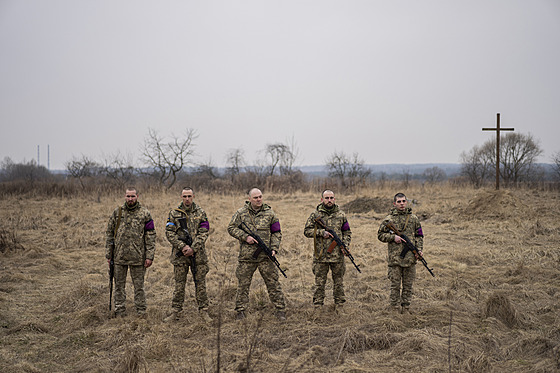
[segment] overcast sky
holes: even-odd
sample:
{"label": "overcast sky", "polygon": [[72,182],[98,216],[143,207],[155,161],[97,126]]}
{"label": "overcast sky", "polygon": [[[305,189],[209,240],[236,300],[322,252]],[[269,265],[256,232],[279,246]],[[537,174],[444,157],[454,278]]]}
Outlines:
{"label": "overcast sky", "polygon": [[334,152],[357,153],[367,163],[458,163],[460,153],[495,137],[494,132],[483,132],[481,128],[496,126],[496,113],[501,113],[501,127],[514,127],[517,132],[533,134],[545,152],[539,161],[546,162],[560,149],[560,0],[378,1],[329,0],[155,1],[0,0],[0,160],[8,157],[17,162],[35,160],[40,145],[40,164],[47,166],[47,146],[50,146],[50,169],[61,169],[70,158],[85,155],[98,160],[118,152],[138,157],[149,127],[155,129],[161,136],[182,135],[188,127],[197,130],[195,163],[224,164],[228,149],[243,148],[247,162],[253,164],[266,144],[294,139],[299,149],[299,165],[321,165]]}

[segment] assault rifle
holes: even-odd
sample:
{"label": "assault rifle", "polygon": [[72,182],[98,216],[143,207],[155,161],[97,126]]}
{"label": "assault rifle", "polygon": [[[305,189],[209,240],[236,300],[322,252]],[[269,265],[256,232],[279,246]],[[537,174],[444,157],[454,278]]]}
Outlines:
{"label": "assault rifle", "polygon": [[257,241],[257,248],[252,255],[254,259],[258,259],[257,258],[262,250],[268,257],[276,266],[284,277],[287,278],[287,276],[281,267],[277,259],[273,254],[273,252],[262,240],[256,233],[252,232],[245,222],[243,222],[239,225],[239,229],[240,229],[247,233]]}
{"label": "assault rifle", "polygon": [[421,255],[420,251],[411,241],[405,234],[400,232],[396,227],[393,222],[389,221],[385,225],[391,232],[401,237],[404,241],[404,247],[400,255],[401,258],[404,258],[407,252],[410,251],[414,254],[417,259],[420,260],[425,267],[434,278],[435,276],[431,269],[429,268],[427,263],[423,256]]}
{"label": "assault rifle", "polygon": [[349,258],[352,263],[359,273],[362,273],[355,261],[353,257],[346,246],[338,236],[334,230],[330,228],[329,229],[320,216],[314,219],[316,223],[327,232],[331,234],[333,238],[333,243],[329,247],[328,251],[330,254],[336,245],[340,247],[343,254]]}
{"label": "assault rifle", "polygon": [[[179,237],[179,240],[183,242],[190,247],[193,242],[192,236],[188,232],[186,219],[185,217],[176,218],[180,225],[180,229],[184,232],[185,238]],[[197,282],[196,281],[197,268],[196,265],[196,254],[193,249],[193,254],[191,257],[191,270],[193,278],[193,281]],[[184,256],[184,255],[181,249],[176,253],[176,257]]]}

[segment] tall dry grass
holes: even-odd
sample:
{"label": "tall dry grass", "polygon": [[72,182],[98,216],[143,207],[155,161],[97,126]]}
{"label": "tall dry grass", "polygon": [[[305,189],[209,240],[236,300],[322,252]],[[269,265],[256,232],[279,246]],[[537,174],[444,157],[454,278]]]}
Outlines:
{"label": "tall dry grass", "polygon": [[[192,279],[187,282],[186,317],[179,323],[171,324],[162,322],[170,309],[173,282],[172,267],[167,260],[170,250],[163,229],[169,209],[179,203],[179,193],[148,191],[139,195],[154,217],[158,233],[156,259],[147,276],[148,319],[136,318],[132,312],[123,319],[109,319],[107,266],[104,257],[104,232],[109,213],[124,200],[120,194],[69,198],[38,196],[4,196],[2,202],[2,248],[0,258],[0,372],[175,372],[392,372],[406,369],[429,372],[554,372],[560,370],[560,254],[559,195],[528,190],[477,190],[455,187],[413,185],[406,191],[415,212],[421,217],[425,235],[425,255],[437,278],[433,278],[419,264],[411,315],[392,315],[386,308],[388,301],[385,255],[386,247],[376,239],[377,229],[398,186],[388,184],[383,188],[359,189],[350,194],[337,193],[337,202],[347,210],[353,233],[351,249],[362,271],[361,275],[349,264],[345,278],[347,304],[342,315],[332,312],[332,282],[328,282],[326,310],[316,315],[311,306],[312,262],[312,241],[303,236],[303,224],[320,199],[318,193],[265,194],[265,199],[280,216],[283,234],[280,262],[287,270],[288,279],[280,279],[288,302],[288,322],[275,320],[262,279],[256,273],[251,288],[249,317],[244,322],[234,321],[235,275],[237,244],[225,231],[232,214],[246,200],[242,194],[208,194],[201,190],[194,197],[210,217],[211,233],[207,243],[211,268],[207,278],[213,322],[210,326],[198,321]],[[133,312],[131,284],[129,279],[127,308]]]}

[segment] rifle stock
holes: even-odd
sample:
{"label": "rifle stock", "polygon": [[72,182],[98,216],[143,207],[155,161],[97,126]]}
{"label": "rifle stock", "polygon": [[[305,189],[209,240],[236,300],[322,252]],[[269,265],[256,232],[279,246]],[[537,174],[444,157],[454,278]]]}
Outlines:
{"label": "rifle stock", "polygon": [[328,252],[331,253],[335,246],[339,246],[343,254],[349,258],[352,263],[359,273],[361,273],[359,266],[355,262],[354,258],[346,246],[339,237],[333,229],[327,227],[327,226],[321,217],[316,217],[315,221],[318,225],[333,236],[333,242],[329,245]]}
{"label": "rifle stock", "polygon": [[420,251],[411,241],[404,233],[400,232],[396,227],[393,222],[389,221],[385,225],[389,230],[402,238],[405,242],[405,246],[400,254],[401,258],[404,258],[407,252],[410,251],[414,254],[417,259],[421,261],[424,266],[434,278],[435,276],[431,268],[429,268],[427,263]]}

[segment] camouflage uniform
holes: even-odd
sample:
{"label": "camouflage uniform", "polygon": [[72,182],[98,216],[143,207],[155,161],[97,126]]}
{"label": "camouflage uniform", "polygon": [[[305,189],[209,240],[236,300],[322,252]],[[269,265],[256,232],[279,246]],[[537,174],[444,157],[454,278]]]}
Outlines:
{"label": "camouflage uniform", "polygon": [[182,255],[177,258],[176,254],[181,251],[186,243],[180,240],[186,238],[178,220],[180,218],[186,218],[187,228],[193,241],[190,247],[192,248],[195,254],[196,273],[195,284],[196,299],[199,310],[207,310],[209,303],[206,288],[206,275],[209,270],[208,261],[205,247],[205,243],[209,234],[209,223],[205,211],[193,202],[188,209],[182,202],[177,209],[172,209],[169,214],[166,226],[166,236],[168,240],[172,245],[172,251],[170,260],[174,267],[174,272],[175,286],[172,301],[172,307],[175,312],[182,312],[185,295],[185,286],[188,272],[192,262],[192,256],[188,257]]}
{"label": "camouflage uniform", "polygon": [[130,267],[131,278],[134,286],[134,301],[137,312],[141,314],[146,312],[146,303],[144,289],[145,259],[154,260],[156,235],[153,221],[149,211],[137,201],[133,206],[123,205],[114,210],[109,220],[106,232],[106,258],[114,260],[115,293],[114,297],[115,309],[115,314],[121,314],[125,312],[126,293],[125,289],[127,272]]}
{"label": "camouflage uniform", "polygon": [[337,205],[327,208],[321,203],[309,217],[304,228],[304,236],[314,239],[314,248],[313,271],[315,278],[313,301],[313,305],[323,305],[325,296],[325,286],[329,269],[330,269],[333,281],[333,294],[335,305],[342,305],[345,301],[345,296],[343,282],[343,277],[345,273],[345,266],[344,255],[337,245],[330,254],[328,251],[329,245],[333,242],[332,238],[324,238],[324,234],[325,230],[317,226],[314,219],[321,217],[325,224],[335,232],[346,246],[349,247],[351,239],[351,232],[349,224],[344,214]]}
{"label": "camouflage uniform", "polygon": [[[411,302],[413,291],[413,284],[416,274],[416,259],[414,255],[411,251],[407,252],[403,259],[400,255],[404,247],[402,243],[397,244],[394,240],[395,234],[390,232],[385,225],[387,222],[392,221],[400,232],[406,235],[419,250],[423,250],[423,234],[420,222],[417,216],[412,213],[412,208],[407,208],[403,211],[393,208],[388,216],[384,219],[379,228],[378,233],[378,240],[388,243],[388,277],[390,281],[390,305],[394,307],[402,306],[408,308]],[[402,293],[401,290],[401,282],[402,284]]]}
{"label": "camouflage uniform", "polygon": [[258,247],[254,244],[250,245],[246,241],[249,234],[238,227],[243,221],[255,234],[259,235],[263,242],[272,250],[278,252],[280,243],[282,237],[279,220],[274,212],[269,205],[265,204],[257,211],[255,211],[248,200],[245,205],[234,214],[228,226],[228,233],[233,237],[240,241],[240,248],[238,258],[238,265],[236,271],[236,276],[238,280],[238,285],[235,310],[239,312],[247,309],[249,302],[249,290],[254,272],[258,269],[266,285],[270,299],[277,310],[283,311],[285,308],[285,302],[279,279],[278,269],[262,250],[256,259],[253,258],[253,253]]}

